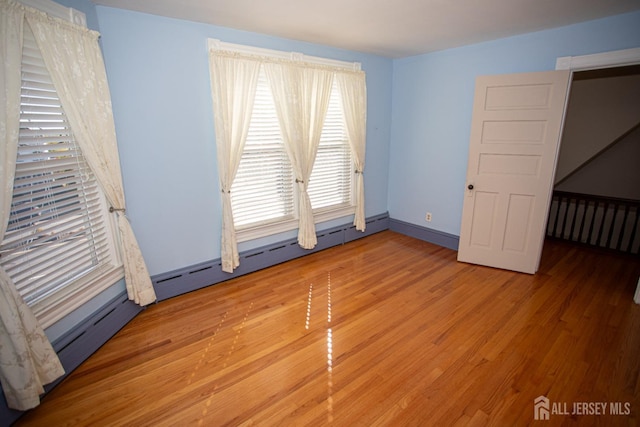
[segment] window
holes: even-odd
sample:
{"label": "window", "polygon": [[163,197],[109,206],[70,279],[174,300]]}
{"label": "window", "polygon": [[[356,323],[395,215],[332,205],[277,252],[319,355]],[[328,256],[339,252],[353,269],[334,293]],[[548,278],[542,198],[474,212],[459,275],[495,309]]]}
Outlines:
{"label": "window", "polygon": [[[250,239],[297,228],[294,176],[282,138],[273,98],[265,73],[262,69],[259,76],[251,122],[241,161],[231,192],[234,221],[239,241]],[[354,170],[338,85],[334,82],[324,127],[308,188],[308,192],[317,222],[348,215],[354,213],[352,190],[353,174]]]}
{"label": "window", "polygon": [[264,71],[261,70],[257,86],[252,117],[242,157],[231,191],[235,228],[240,229],[294,219],[293,174],[281,134],[273,98]]}
{"label": "window", "polygon": [[113,230],[103,195],[76,142],[31,30],[25,25],[23,50],[20,125],[17,159],[9,224],[0,248],[0,262],[13,281],[25,301],[32,309],[43,327],[48,326],[111,284],[122,276],[121,263],[115,249]]}
{"label": "window", "polygon": [[314,165],[309,184],[308,192],[314,212],[319,212],[323,210],[352,206],[352,180],[354,168],[347,133],[345,126],[343,109],[337,82],[334,81],[329,105]]}

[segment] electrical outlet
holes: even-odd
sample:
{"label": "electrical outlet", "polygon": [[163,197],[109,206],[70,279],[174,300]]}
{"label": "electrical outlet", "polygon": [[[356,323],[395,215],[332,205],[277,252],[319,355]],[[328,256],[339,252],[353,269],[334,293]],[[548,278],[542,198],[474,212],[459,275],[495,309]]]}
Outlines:
{"label": "electrical outlet", "polygon": [[432,218],[432,214],[429,212],[427,212],[425,218],[425,219],[427,222],[431,222]]}

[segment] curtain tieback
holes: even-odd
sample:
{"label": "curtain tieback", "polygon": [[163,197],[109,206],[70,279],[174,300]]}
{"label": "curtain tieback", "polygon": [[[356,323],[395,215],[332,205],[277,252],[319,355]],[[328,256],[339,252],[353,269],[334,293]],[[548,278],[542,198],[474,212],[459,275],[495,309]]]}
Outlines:
{"label": "curtain tieback", "polygon": [[360,170],[356,169],[355,172],[357,174],[363,174],[363,170]]}
{"label": "curtain tieback", "polygon": [[110,207],[109,208],[109,212],[112,213],[117,211],[124,212],[127,210],[124,208],[115,208],[112,206]]}
{"label": "curtain tieback", "polygon": [[230,194],[230,190],[228,190],[222,189],[221,192],[222,193]]}
{"label": "curtain tieback", "polygon": [[306,182],[304,180],[300,180],[296,178],[295,182],[298,183],[302,183]]}

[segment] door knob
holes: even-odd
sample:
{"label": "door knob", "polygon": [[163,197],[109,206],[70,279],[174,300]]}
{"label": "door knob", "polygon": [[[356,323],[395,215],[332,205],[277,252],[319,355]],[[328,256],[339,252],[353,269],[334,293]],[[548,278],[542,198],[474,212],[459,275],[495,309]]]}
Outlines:
{"label": "door knob", "polygon": [[467,190],[472,190],[474,189],[474,185],[473,184],[469,184],[467,188],[469,189]]}

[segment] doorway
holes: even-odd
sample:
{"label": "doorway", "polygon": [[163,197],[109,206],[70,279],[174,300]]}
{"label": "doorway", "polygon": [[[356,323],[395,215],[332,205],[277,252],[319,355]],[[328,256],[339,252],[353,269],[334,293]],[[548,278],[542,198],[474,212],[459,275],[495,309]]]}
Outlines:
{"label": "doorway", "polygon": [[636,162],[640,157],[640,64],[627,66],[574,72],[565,115],[564,129],[558,156],[553,194],[547,226],[547,237],[615,251],[622,253],[638,254],[640,250],[640,236],[636,231],[640,226],[639,218],[640,210],[640,170]]}
{"label": "doorway", "polygon": [[[506,241],[505,236],[509,223],[508,219],[509,205],[502,201],[503,209],[507,214],[496,215],[495,210],[499,203],[500,196],[494,191],[495,197],[491,196],[492,190],[485,190],[477,209],[475,205],[476,195],[481,193],[479,187],[472,182],[478,177],[479,164],[475,154],[470,152],[470,161],[467,173],[467,194],[464,202],[458,258],[461,261],[533,273],[537,271],[547,227],[533,227],[519,233],[527,239],[521,251],[522,258],[531,258],[523,264],[530,266],[525,269],[514,268],[508,261],[514,255],[513,247],[507,248],[513,253],[503,256]],[[622,66],[640,64],[640,48],[576,57],[557,58],[556,70],[569,71],[573,74],[582,71],[604,69]],[[531,224],[546,224],[554,185],[554,179],[558,152],[556,151],[553,168],[545,171],[542,179],[549,184],[538,195],[546,192],[546,205],[536,209],[519,209],[525,214],[532,216]],[[483,145],[477,137],[483,138],[484,129],[481,123],[474,137],[473,124],[470,147],[474,149],[473,144]],[[561,117],[555,117],[561,121],[566,111],[566,103],[564,111],[556,110]],[[501,199],[512,197],[517,192],[512,192]],[[476,236],[481,238],[474,238],[474,230],[481,230]],[[498,230],[495,234],[491,227],[495,225]],[[473,227],[473,222],[484,227]],[[553,145],[558,148],[558,138]],[[478,104],[474,104],[474,117],[476,109]],[[530,232],[531,236],[526,235]]]}

